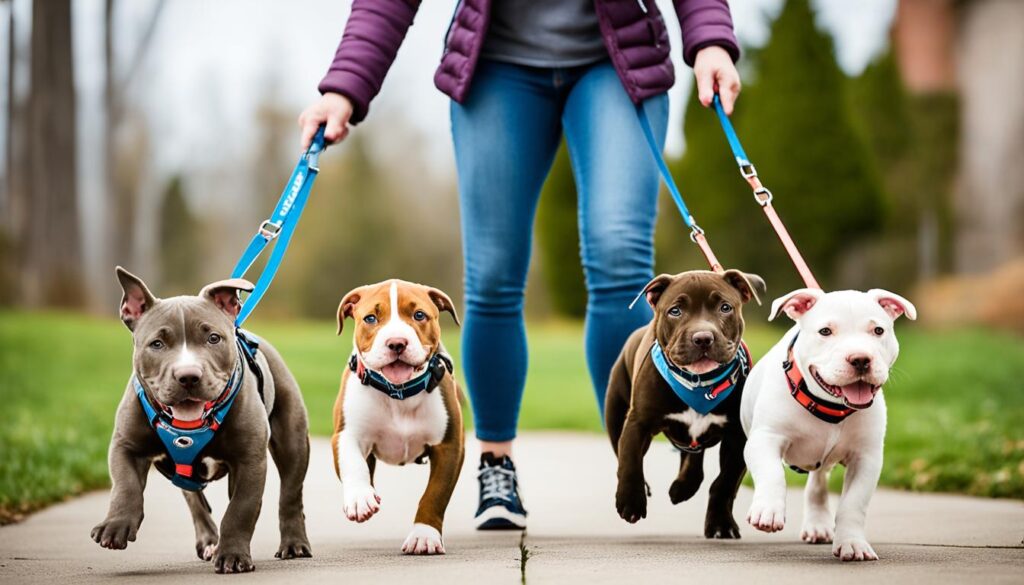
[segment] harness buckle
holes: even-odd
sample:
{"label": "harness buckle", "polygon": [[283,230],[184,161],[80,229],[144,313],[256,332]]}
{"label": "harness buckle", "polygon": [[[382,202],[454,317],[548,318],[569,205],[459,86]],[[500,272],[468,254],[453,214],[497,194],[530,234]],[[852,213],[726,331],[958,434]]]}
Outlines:
{"label": "harness buckle", "polygon": [[739,168],[742,178],[749,179],[758,176],[756,169],[754,165],[748,161],[740,162]]}
{"label": "harness buckle", "polygon": [[281,230],[281,224],[273,222],[269,220],[265,220],[259,225],[258,232],[265,237],[268,241],[276,238],[279,234]]}
{"label": "harness buckle", "polygon": [[697,236],[703,236],[705,232],[700,226],[694,223],[691,227],[690,238],[693,243],[697,243]]}
{"label": "harness buckle", "polygon": [[771,191],[764,187],[760,187],[754,191],[753,195],[756,202],[763,207],[770,205],[773,199]]}

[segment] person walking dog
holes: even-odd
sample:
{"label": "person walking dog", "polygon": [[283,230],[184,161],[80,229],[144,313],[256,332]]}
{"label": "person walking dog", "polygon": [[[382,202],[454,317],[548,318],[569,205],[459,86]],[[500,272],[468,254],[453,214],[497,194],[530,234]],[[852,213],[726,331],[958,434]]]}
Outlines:
{"label": "person walking dog", "polygon": [[[527,513],[520,498],[512,451],[526,377],[528,356],[523,307],[534,219],[539,195],[563,134],[567,142],[577,190],[580,251],[588,295],[585,325],[585,354],[601,413],[610,369],[628,335],[651,320],[650,309],[643,302],[630,311],[625,307],[653,276],[653,244],[659,176],[638,122],[635,106],[642,105],[662,146],[669,116],[667,90],[675,83],[666,24],[654,0],[460,0],[455,9],[434,84],[451,98],[450,114],[459,188],[464,265],[465,319],[462,335],[463,364],[482,453],[479,469],[480,501],[476,515],[478,529],[525,529]],[[299,116],[304,148],[322,123],[328,143],[340,142],[368,113],[420,4],[415,0],[355,0],[335,58],[318,88],[323,96]],[[741,88],[734,63],[740,56],[727,0],[673,0],[682,33],[684,61],[694,69],[700,102],[708,107],[716,90],[729,114]]]}

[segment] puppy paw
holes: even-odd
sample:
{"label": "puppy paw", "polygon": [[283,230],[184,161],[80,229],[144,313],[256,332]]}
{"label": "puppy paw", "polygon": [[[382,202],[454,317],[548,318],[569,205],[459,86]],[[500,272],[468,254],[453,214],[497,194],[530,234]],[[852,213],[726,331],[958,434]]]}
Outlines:
{"label": "puppy paw", "polygon": [[402,545],[401,550],[404,554],[427,555],[446,554],[440,532],[434,528],[426,524],[416,523]]}
{"label": "puppy paw", "polygon": [[801,540],[809,544],[820,544],[833,542],[834,535],[834,531],[832,523],[827,517],[816,517],[813,515],[808,515],[802,524],[800,536]]}
{"label": "puppy paw", "polygon": [[864,538],[847,538],[835,542],[833,545],[833,555],[845,562],[850,561],[875,561],[879,558],[869,543]]}
{"label": "puppy paw", "polygon": [[217,549],[217,545],[216,541],[211,542],[203,541],[197,541],[195,547],[198,558],[204,561],[211,561],[216,554]]}
{"label": "puppy paw", "polygon": [[780,531],[784,528],[785,522],[785,506],[784,501],[766,502],[755,499],[749,510],[747,517],[747,522],[755,528],[762,531],[771,533]]}
{"label": "puppy paw", "polygon": [[705,537],[711,539],[737,539],[741,538],[738,526],[730,514],[719,517],[710,517],[706,519],[704,533]]}
{"label": "puppy paw", "polygon": [[372,486],[367,485],[365,486],[346,486],[344,489],[344,512],[349,520],[361,523],[368,520],[379,511],[381,499],[375,492]]}
{"label": "puppy paw", "polygon": [[669,492],[670,500],[673,505],[678,504],[691,498],[695,495],[701,484],[702,477],[694,480],[689,477],[682,480],[678,479],[674,480],[670,487]]}
{"label": "puppy paw", "polygon": [[643,484],[639,484],[635,486],[623,485],[621,483],[616,495],[616,508],[620,517],[630,523],[635,523],[641,519],[646,517],[647,511],[647,495]]}
{"label": "puppy paw", "polygon": [[127,519],[112,519],[108,518],[93,528],[91,532],[91,538],[103,548],[118,550],[125,549],[128,543],[136,540],[137,531],[142,520],[138,521]]}
{"label": "puppy paw", "polygon": [[218,550],[214,555],[213,563],[216,573],[222,574],[229,573],[244,573],[254,571],[255,567],[250,554],[246,551],[236,551],[232,552],[223,550]]}
{"label": "puppy paw", "polygon": [[283,559],[304,558],[312,557],[311,548],[307,539],[303,538],[282,538],[278,551],[275,554],[275,558]]}

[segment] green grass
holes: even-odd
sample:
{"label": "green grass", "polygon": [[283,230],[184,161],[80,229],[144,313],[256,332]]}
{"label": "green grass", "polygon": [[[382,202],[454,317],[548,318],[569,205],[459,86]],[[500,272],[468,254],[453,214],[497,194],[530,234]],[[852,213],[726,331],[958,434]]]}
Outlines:
{"label": "green grass", "polygon": [[[0,519],[1,524],[48,503],[108,484],[105,457],[115,411],[130,373],[131,336],[118,321],[71,314],[0,312]],[[902,353],[885,395],[890,408],[883,484],[913,490],[958,492],[984,496],[1024,498],[1024,339],[977,330],[933,332],[901,327]],[[598,432],[602,431],[582,354],[581,326],[573,323],[530,324],[531,361],[520,425],[522,429],[562,429]],[[300,382],[310,414],[312,434],[325,435],[331,432],[331,411],[350,346],[349,332],[338,338],[331,323],[307,322],[263,322],[254,318],[251,329],[274,341]],[[774,329],[754,328],[746,337],[754,355],[762,355],[779,335]],[[458,363],[457,334],[450,328],[447,339]]]}

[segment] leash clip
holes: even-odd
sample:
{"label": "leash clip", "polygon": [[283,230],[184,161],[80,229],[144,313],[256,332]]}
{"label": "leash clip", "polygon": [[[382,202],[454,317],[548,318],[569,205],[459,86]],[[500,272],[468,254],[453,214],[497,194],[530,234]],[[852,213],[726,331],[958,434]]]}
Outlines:
{"label": "leash clip", "polygon": [[773,199],[771,191],[764,187],[758,187],[753,193],[756,202],[763,207],[770,205]]}
{"label": "leash clip", "polygon": [[260,225],[258,231],[268,241],[275,239],[279,234],[281,230],[281,224],[276,223],[269,220],[264,220]]}
{"label": "leash clip", "polygon": [[743,178],[748,179],[753,178],[758,176],[756,169],[754,165],[748,161],[742,161],[739,165],[739,170]]}
{"label": "leash clip", "polygon": [[697,243],[697,238],[704,235],[704,230],[698,225],[695,222],[691,227],[690,238],[692,242]]}

